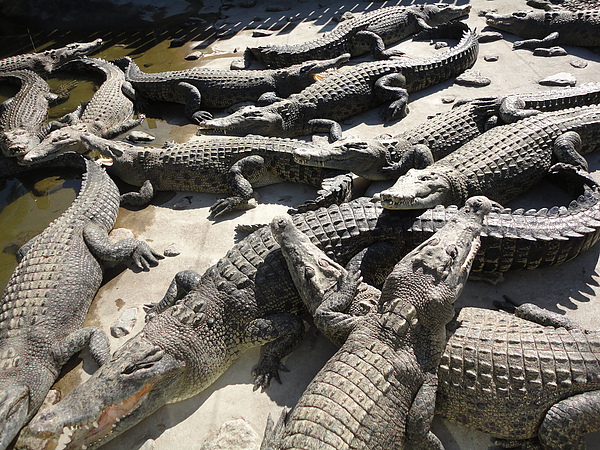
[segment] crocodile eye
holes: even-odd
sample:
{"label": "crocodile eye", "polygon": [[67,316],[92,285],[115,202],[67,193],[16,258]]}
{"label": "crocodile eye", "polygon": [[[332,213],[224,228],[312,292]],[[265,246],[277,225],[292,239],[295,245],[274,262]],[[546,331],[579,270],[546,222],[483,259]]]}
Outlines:
{"label": "crocodile eye", "polygon": [[306,279],[310,279],[314,277],[316,273],[315,269],[313,267],[309,266],[308,265],[305,269],[305,277]]}
{"label": "crocodile eye", "polygon": [[126,375],[132,374],[135,372],[153,367],[157,361],[148,361],[144,362],[141,362],[127,365],[123,370],[122,373]]}
{"label": "crocodile eye", "polygon": [[446,247],[446,253],[453,259],[455,259],[458,255],[458,250],[456,246],[457,245],[451,244]]}
{"label": "crocodile eye", "polygon": [[513,12],[512,16],[513,15],[515,17],[522,18],[526,17],[527,13],[524,11],[516,11],[518,12]]}

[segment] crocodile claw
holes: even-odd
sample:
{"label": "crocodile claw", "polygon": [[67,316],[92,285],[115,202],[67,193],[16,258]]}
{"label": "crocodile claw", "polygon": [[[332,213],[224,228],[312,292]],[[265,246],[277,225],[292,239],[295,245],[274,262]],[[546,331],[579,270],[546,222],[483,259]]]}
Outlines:
{"label": "crocodile claw", "polygon": [[215,218],[219,216],[232,210],[243,202],[242,198],[238,196],[235,196],[217,200],[210,208],[209,218]]}
{"label": "crocodile claw", "polygon": [[282,364],[279,358],[268,360],[264,359],[256,366],[252,369],[252,375],[254,378],[254,385],[253,390],[255,391],[260,387],[263,393],[270,385],[272,379],[276,380],[280,385],[282,382],[278,371],[289,372],[289,370],[286,366]]}
{"label": "crocodile claw", "polygon": [[148,244],[144,242],[140,242],[138,246],[133,253],[132,256],[133,261],[136,266],[137,267],[145,271],[149,270],[151,266],[155,266],[158,265],[158,260],[165,257],[151,248]]}
{"label": "crocodile claw", "polygon": [[192,114],[192,118],[195,122],[199,124],[203,122],[203,121],[210,120],[214,117],[213,116],[210,112],[206,111],[196,111],[196,112]]}

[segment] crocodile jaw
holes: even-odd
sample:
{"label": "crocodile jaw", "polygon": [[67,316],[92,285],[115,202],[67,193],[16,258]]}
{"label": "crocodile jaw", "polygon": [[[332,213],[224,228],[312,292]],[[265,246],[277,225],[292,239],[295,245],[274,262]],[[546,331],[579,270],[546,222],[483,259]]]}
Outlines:
{"label": "crocodile jaw", "polygon": [[75,125],[55,130],[46,136],[43,141],[29,151],[20,159],[20,163],[25,165],[49,160],[54,158],[60,154],[69,151],[79,151],[82,147],[80,137],[85,130],[85,125]]}
{"label": "crocodile jaw", "polygon": [[21,128],[10,130],[0,133],[0,146],[4,155],[8,157],[16,157],[24,155],[35,145],[39,143],[34,133],[32,133],[24,129]]}
{"label": "crocodile jaw", "polygon": [[373,201],[381,201],[382,206],[387,209],[415,209],[432,208],[441,204],[445,204],[450,195],[451,187],[448,179],[439,174],[429,170],[410,169],[404,176],[400,177],[393,186],[373,196]]}
{"label": "crocodile jaw", "polygon": [[522,11],[518,11],[511,14],[506,14],[488,13],[485,17],[487,25],[492,27],[518,35],[521,35],[529,23],[528,12]]}
{"label": "crocodile jaw", "polygon": [[471,9],[471,5],[459,6],[440,4],[436,4],[434,5],[425,5],[424,8],[429,9],[428,13],[428,23],[432,26],[438,26],[450,21],[455,20],[468,15]]}
{"label": "crocodile jaw", "polygon": [[7,448],[10,443],[26,423],[29,415],[29,391],[27,387],[23,386],[17,388],[11,387],[4,388],[0,386],[0,449]]}
{"label": "crocodile jaw", "polygon": [[278,136],[282,135],[283,129],[283,118],[276,112],[267,110],[266,108],[246,107],[226,117],[213,119],[202,122],[199,126],[198,135],[205,134],[227,134],[240,136],[244,136],[248,134],[255,134],[271,136]]}
{"label": "crocodile jaw", "polygon": [[95,373],[90,379],[70,393],[65,399],[35,417],[28,426],[29,433],[36,437],[47,440],[51,443],[64,444],[66,448],[96,448],[136,424],[175,397],[184,375],[184,364],[150,342],[141,334],[129,341],[114,354],[112,358]]}

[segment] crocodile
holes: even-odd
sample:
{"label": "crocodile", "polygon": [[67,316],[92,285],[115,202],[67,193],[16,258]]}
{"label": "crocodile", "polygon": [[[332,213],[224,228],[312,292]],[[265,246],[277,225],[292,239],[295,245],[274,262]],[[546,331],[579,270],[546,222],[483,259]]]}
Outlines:
{"label": "crocodile", "polygon": [[548,11],[557,10],[564,10],[575,11],[593,9],[597,8],[598,4],[597,0],[528,0],[526,5],[539,9],[543,9]]}
{"label": "crocodile", "polygon": [[52,49],[37,53],[28,53],[0,59],[0,72],[20,70],[31,70],[37,73],[50,73],[62,65],[68,62],[85,56],[99,49],[102,45],[103,40],[99,38],[91,42],[85,43],[72,43],[57,49]]}
{"label": "crocodile", "polygon": [[134,105],[132,100],[135,96],[133,89],[126,80],[123,71],[110,62],[97,58],[86,58],[70,62],[69,65],[88,67],[100,72],[105,76],[105,80],[87,103],[62,119],[63,126],[47,134],[43,140],[19,159],[24,165],[40,162],[55,157],[57,153],[68,151],[76,151],[82,148],[80,137],[82,133],[87,132],[103,137],[113,137],[138,125],[143,121],[143,117],[131,118],[134,112]]}
{"label": "crocodile", "polygon": [[350,197],[352,184],[351,174],[319,168],[311,168],[294,163],[292,150],[307,143],[301,141],[255,136],[194,140],[181,144],[171,143],[162,148],[137,146],[117,141],[104,139],[89,133],[85,133],[80,136],[85,147],[111,159],[110,172],[129,184],[142,187],[139,191],[121,195],[121,203],[139,206],[148,204],[157,191],[168,190],[219,193],[230,193],[229,197],[217,201],[210,209],[210,217],[217,217],[237,207],[246,205],[253,195],[253,187],[259,187],[285,181],[301,182],[322,188],[317,199],[297,208],[301,210],[347,201]]}
{"label": "crocodile", "polygon": [[424,168],[459,148],[488,129],[500,123],[510,123],[543,112],[554,111],[579,106],[591,105],[600,103],[600,83],[594,82],[576,87],[545,91],[461,100],[450,110],[433,116],[417,126],[394,136],[369,139],[355,138],[345,138],[327,145],[301,147],[294,151],[295,161],[301,164],[350,171],[369,180],[383,180],[396,179],[412,168]]}
{"label": "crocodile", "polygon": [[0,79],[8,79],[17,80],[21,85],[17,94],[0,105],[0,149],[6,157],[23,155],[42,140],[52,128],[43,126],[47,116],[50,103],[56,100],[58,96],[50,91],[48,83],[36,73],[29,70],[19,70],[17,71],[0,72]]}
{"label": "crocodile", "polygon": [[249,59],[250,55],[270,67],[284,67],[310,60],[326,59],[335,57],[344,53],[349,53],[353,57],[362,55],[370,51],[376,58],[383,59],[400,54],[396,51],[385,50],[385,46],[399,41],[419,32],[468,15],[470,11],[470,5],[462,6],[456,6],[441,4],[431,5],[396,6],[381,8],[358,15],[342,22],[332,30],[313,40],[297,44],[260,46],[247,48],[244,56]]}
{"label": "crocodile", "polygon": [[149,100],[181,103],[185,105],[185,114],[190,120],[198,122],[212,118],[212,114],[199,108],[225,108],[244,101],[274,102],[298,92],[313,83],[318,75],[330,69],[335,68],[348,61],[350,55],[346,53],[324,61],[307,61],[288,68],[276,70],[255,70],[249,71],[227,70],[198,67],[184,70],[153,73],[143,73],[129,56],[115,61],[125,72],[127,80],[131,83],[139,97]]}
{"label": "crocodile", "polygon": [[449,340],[439,366],[436,412],[447,419],[492,435],[500,447],[560,449],[585,449],[584,434],[600,430],[600,332],[585,330],[563,316],[526,303],[517,307],[505,304],[515,314],[478,308],[463,308],[449,328]]}
{"label": "crocodile", "polygon": [[[546,448],[583,448],[581,434],[600,429],[596,405],[600,382],[600,333],[584,330],[564,316],[549,312],[529,303],[516,307],[509,301],[497,305],[516,315],[478,308],[463,308],[456,319],[447,326],[449,337],[438,371],[439,385],[435,412],[445,418],[493,435],[502,446],[515,447],[522,445],[527,448],[539,438]],[[327,256],[294,226],[290,218],[280,217],[271,222],[272,231],[281,248],[298,291],[319,330],[337,346],[343,345],[348,335],[344,326],[335,326],[340,321],[349,325],[357,321],[353,316],[362,316],[376,309],[376,303],[368,298],[379,298],[380,293],[370,285],[360,282],[357,292],[361,309],[348,307],[345,314],[331,311],[331,305],[323,302],[334,294],[336,289],[343,289],[353,279],[346,269]],[[264,441],[272,444],[288,416],[286,411],[275,430],[270,420]],[[567,351],[565,360],[564,346],[567,342],[578,349],[577,353]],[[574,425],[564,427],[564,415],[572,419]],[[573,375],[572,367],[578,368]]]}
{"label": "crocodile", "polygon": [[[430,429],[434,414],[438,367],[446,342],[445,326],[455,316],[454,303],[460,295],[467,280],[474,257],[479,247],[483,218],[491,211],[492,203],[484,197],[475,197],[468,200],[465,207],[440,230],[405,256],[393,269],[383,285],[376,310],[359,317],[344,312],[352,303],[361,278],[356,276],[342,277],[335,287],[324,293],[321,303],[315,312],[315,321],[330,332],[347,336],[344,343],[310,382],[291,413],[276,427],[266,431],[262,449],[403,449],[407,444],[419,448],[442,448],[441,442]],[[294,229],[288,234],[292,222],[275,219],[270,225],[286,254],[304,251],[301,241],[296,248]],[[312,280],[300,266],[300,274],[293,278],[302,285],[311,284]],[[297,259],[287,257],[290,270],[296,269],[289,264]]]}
{"label": "crocodile", "polygon": [[459,28],[462,38],[456,46],[438,55],[421,59],[408,59],[366,62],[343,68],[326,78],[318,81],[297,94],[292,95],[286,100],[259,107],[246,107],[228,116],[202,122],[198,133],[244,135],[249,133],[282,137],[291,137],[319,132],[328,132],[331,142],[341,138],[341,126],[338,122],[387,102],[392,102],[382,111],[386,121],[404,117],[408,113],[407,105],[408,93],[420,90],[457,75],[474,64],[478,53],[477,36],[462,23],[456,23],[453,28],[453,33]]}
{"label": "crocodile", "polygon": [[427,208],[440,204],[448,205],[453,204],[462,205],[469,196],[484,195],[495,201],[503,203],[524,192],[541,180],[555,161],[587,169],[587,163],[581,154],[595,150],[600,143],[600,105],[591,105],[535,115],[517,122],[493,128],[464,145],[449,155],[435,162],[424,169],[411,169],[397,180],[393,186],[373,196],[373,201],[381,201],[386,209],[414,209]]}
{"label": "crocodile", "polygon": [[[60,439],[63,429],[71,442],[66,448],[96,448],[139,422],[165,404],[191,397],[204,390],[232,364],[246,348],[266,344],[261,361],[255,369],[255,386],[265,388],[273,379],[278,380],[281,360],[300,338],[304,326],[296,314],[305,311],[281,252],[269,227],[262,227],[239,242],[218,262],[206,270],[203,276],[191,270],[177,274],[163,299],[149,310],[149,320],[141,332],[123,345],[96,373],[57,404],[37,416],[27,429],[31,434],[49,440]],[[349,202],[291,216],[295,225],[340,265],[346,266],[359,252],[365,253],[356,267],[377,268],[362,273],[366,283],[379,286],[396,262],[411,249],[428,238],[458,212],[456,207],[440,207],[417,213],[385,210],[366,197]],[[536,211],[511,210],[493,211],[486,217],[482,234],[482,244],[471,271],[482,273],[535,268],[565,262],[589,248],[600,238],[600,187],[588,179],[582,194],[569,205]]]}
{"label": "crocodile", "polygon": [[19,251],[19,262],[7,284],[0,302],[0,449],[5,449],[20,430],[37,411],[64,364],[77,352],[88,346],[94,358],[100,365],[109,358],[108,339],[98,327],[81,328],[90,305],[102,281],[102,261],[119,262],[131,258],[140,269],[147,270],[150,265],[155,265],[162,256],[153,251],[146,243],[133,238],[127,238],[112,244],[107,237],[115,223],[119,204],[117,187],[101,167],[80,155],[70,154],[63,157],[55,164],[81,168],[84,172],[81,190],[72,205],[41,233],[26,243]]}
{"label": "crocodile", "polygon": [[[504,14],[490,13],[486,14],[486,25],[528,39],[542,39],[554,32],[558,32],[559,36],[553,45],[569,45],[587,47],[600,47],[600,9],[592,9],[588,10],[570,11],[565,10],[549,12],[541,11],[518,11],[511,14]],[[515,48],[521,47],[528,41],[521,41],[515,44]]]}

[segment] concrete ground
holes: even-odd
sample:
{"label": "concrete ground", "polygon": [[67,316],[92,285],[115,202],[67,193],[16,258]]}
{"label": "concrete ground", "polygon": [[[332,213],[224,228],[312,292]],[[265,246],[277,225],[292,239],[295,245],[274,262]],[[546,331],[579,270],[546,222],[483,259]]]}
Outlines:
{"label": "concrete ground", "polygon": [[[236,240],[234,228],[238,223],[267,223],[274,216],[315,196],[315,188],[287,183],[259,189],[260,200],[257,208],[243,212],[236,212],[216,222],[208,220],[209,207],[220,195],[189,193],[163,193],[148,207],[138,211],[122,209],[117,226],[131,228],[136,236],[161,251],[173,243],[182,252],[179,256],[167,258],[149,272],[137,273],[127,270],[109,276],[94,302],[87,325],[99,325],[108,332],[111,324],[128,308],[138,308],[139,318],[134,333],[143,328],[142,305],[160,300],[174,275],[180,270],[194,269],[201,273],[226,253]],[[291,372],[282,374],[283,385],[275,384],[264,393],[252,390],[251,368],[258,361],[259,349],[250,350],[208,389],[196,397],[164,407],[140,424],[105,446],[107,450],[130,448],[181,449],[200,448],[214,437],[225,422],[240,418],[250,430],[248,446],[240,440],[228,448],[257,448],[269,413],[277,416],[284,406],[293,407],[309,381],[336,349],[310,326],[302,345],[284,362]],[[346,121],[343,126],[345,135],[374,136],[385,133],[396,134],[426,120],[428,115],[449,109],[452,105],[441,103],[442,96],[461,98],[543,90],[537,81],[559,72],[571,72],[580,83],[598,81],[600,62],[598,55],[582,48],[567,47],[568,56],[548,58],[533,56],[530,50],[512,51],[513,36],[505,34],[503,40],[481,44],[479,58],[474,68],[493,80],[489,86],[480,88],[458,86],[452,80],[410,96],[410,114],[402,121],[383,125],[377,111],[371,111]],[[248,8],[235,5],[254,2],[235,2],[233,7],[223,10],[219,25],[222,31],[233,30],[229,39],[217,39],[204,51],[206,56],[196,63],[226,69],[247,45],[302,42],[336,25],[330,18],[349,10],[356,12],[392,5],[396,2],[362,2],[301,0],[281,3],[292,7],[289,11],[265,12],[266,3],[259,0],[256,5]],[[575,260],[560,266],[539,270],[506,274],[504,282],[496,286],[470,281],[456,306],[472,305],[492,307],[492,301],[507,295],[519,302],[529,301],[577,320],[588,328],[599,328],[599,292],[598,245]],[[448,449],[486,449],[492,445],[488,436],[435,418],[434,430]],[[479,16],[480,11],[493,9],[503,12],[525,7],[524,0],[473,0],[468,24],[480,31],[485,28],[485,20]],[[178,127],[177,119],[167,119],[166,124],[149,120],[141,128],[151,133],[158,133],[162,139],[185,140],[195,132],[195,126]],[[515,201],[514,205],[539,208],[566,203],[566,196],[544,185],[535,192]],[[65,393],[87,378],[95,365],[85,356],[84,362],[69,372],[56,386]],[[397,45],[411,56],[418,57],[438,52],[427,42],[409,41]],[[274,24],[286,24],[284,28],[267,37],[253,38],[251,27],[267,28]],[[596,178],[600,181],[600,160],[594,155],[588,160]],[[179,57],[194,50],[197,42],[191,42],[176,53]],[[569,64],[576,59],[584,59],[589,63],[586,68],[578,69]],[[110,338],[113,351],[129,338]],[[600,447],[600,436],[590,436],[589,448]],[[186,197],[192,201],[185,209],[174,209]],[[381,190],[385,184],[378,183],[367,190],[368,194]],[[486,62],[485,55],[498,55],[498,62]]]}

